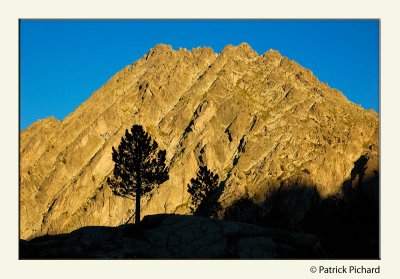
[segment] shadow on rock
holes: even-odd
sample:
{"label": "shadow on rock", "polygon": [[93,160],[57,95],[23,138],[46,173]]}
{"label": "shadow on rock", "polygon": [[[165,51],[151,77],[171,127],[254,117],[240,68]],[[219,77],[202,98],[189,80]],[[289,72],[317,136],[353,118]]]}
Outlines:
{"label": "shadow on rock", "polygon": [[298,184],[281,183],[280,187],[270,192],[262,205],[257,204],[247,198],[238,200],[224,211],[224,220],[237,220],[269,228],[274,228],[282,230],[310,234],[314,235],[320,239],[322,247],[327,254],[329,258],[348,259],[379,259],[379,173],[375,171],[365,176],[366,165],[369,159],[363,155],[355,163],[349,179],[344,182],[340,192],[334,195],[322,198],[314,186]]}

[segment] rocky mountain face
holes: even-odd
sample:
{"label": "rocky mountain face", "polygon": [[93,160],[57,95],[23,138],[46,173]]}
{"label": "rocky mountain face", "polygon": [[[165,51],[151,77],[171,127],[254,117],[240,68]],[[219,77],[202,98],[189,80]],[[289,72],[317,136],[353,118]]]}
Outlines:
{"label": "rocky mountain face", "polygon": [[[300,186],[316,189],[322,197],[340,192],[345,184],[352,187],[366,180],[373,180],[379,170],[379,116],[373,111],[367,111],[346,99],[342,93],[319,81],[311,72],[272,49],[260,56],[248,45],[244,43],[238,46],[227,45],[218,55],[209,48],[184,49],[174,50],[169,45],[158,45],[137,61],[121,70],[64,120],[50,118],[39,121],[20,133],[20,238],[27,239],[47,234],[67,233],[85,226],[115,226],[133,221],[134,201],[114,196],[105,181],[111,174],[114,166],[111,156],[112,146],[117,147],[125,130],[138,123],[166,150],[170,178],[149,196],[142,199],[142,215],[165,213],[190,214],[187,184],[195,176],[200,164],[206,164],[213,172],[218,174],[224,186],[219,200],[223,210],[241,198],[248,198],[256,203],[263,203],[276,189]],[[308,206],[306,196],[303,203],[295,209],[296,214]]]}

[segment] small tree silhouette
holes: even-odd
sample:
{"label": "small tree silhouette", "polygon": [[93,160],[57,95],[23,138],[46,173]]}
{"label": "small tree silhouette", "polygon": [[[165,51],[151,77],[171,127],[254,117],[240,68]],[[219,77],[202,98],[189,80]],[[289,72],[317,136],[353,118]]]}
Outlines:
{"label": "small tree silhouette", "polygon": [[131,129],[131,134],[127,129],[117,150],[112,146],[112,158],[115,163],[113,173],[113,177],[107,178],[107,182],[112,190],[113,194],[127,198],[136,198],[135,224],[140,223],[140,202],[141,196],[151,192],[155,187],[168,179],[168,171],[165,165],[166,155],[166,150],[158,150],[158,145],[156,141],[152,140],[151,136],[146,133],[141,125],[134,125]]}
{"label": "small tree silhouette", "polygon": [[196,179],[192,178],[190,183],[188,185],[188,191],[191,196],[191,202],[192,206],[190,207],[191,211],[194,215],[198,215],[212,217],[217,217],[217,213],[221,208],[218,198],[217,191],[218,193],[219,178],[218,174],[215,174],[208,169],[207,166],[200,166]]}

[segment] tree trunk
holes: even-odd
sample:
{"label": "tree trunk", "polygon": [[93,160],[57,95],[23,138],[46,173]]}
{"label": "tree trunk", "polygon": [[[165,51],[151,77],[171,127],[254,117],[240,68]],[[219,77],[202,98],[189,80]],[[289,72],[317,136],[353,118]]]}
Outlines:
{"label": "tree trunk", "polygon": [[140,174],[138,177],[136,191],[136,203],[135,220],[135,224],[139,224],[140,222],[140,193],[141,183]]}
{"label": "tree trunk", "polygon": [[135,220],[135,224],[139,224],[140,222],[140,208],[141,190],[141,172],[142,154],[142,150],[139,149],[138,154],[139,154],[139,158],[136,171],[137,176],[136,191],[136,205]]}

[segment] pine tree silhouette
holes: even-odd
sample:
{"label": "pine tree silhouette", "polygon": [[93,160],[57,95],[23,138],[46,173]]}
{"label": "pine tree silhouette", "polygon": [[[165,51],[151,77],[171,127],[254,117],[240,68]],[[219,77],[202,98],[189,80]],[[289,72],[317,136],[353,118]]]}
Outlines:
{"label": "pine tree silhouette", "polygon": [[112,159],[115,163],[113,173],[113,177],[107,178],[107,182],[115,195],[131,199],[136,198],[135,224],[140,223],[140,202],[141,196],[151,192],[156,186],[168,180],[168,170],[165,165],[166,155],[166,150],[158,150],[158,145],[156,141],[152,140],[151,136],[146,133],[141,125],[134,125],[131,129],[131,134],[127,129],[117,150],[112,146]]}
{"label": "pine tree silhouette", "polygon": [[212,217],[217,217],[217,213],[221,208],[220,204],[218,201],[218,193],[219,178],[218,174],[215,174],[208,169],[207,166],[200,166],[196,179],[192,178],[190,183],[188,185],[188,191],[191,196],[191,200],[192,206],[190,207],[191,211],[194,215],[198,215]]}

